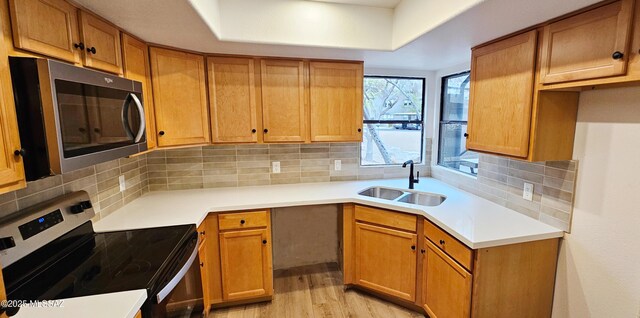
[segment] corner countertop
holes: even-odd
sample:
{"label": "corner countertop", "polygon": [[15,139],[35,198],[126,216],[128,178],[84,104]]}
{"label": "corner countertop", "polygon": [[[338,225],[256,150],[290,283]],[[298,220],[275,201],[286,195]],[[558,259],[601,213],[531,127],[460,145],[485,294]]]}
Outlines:
{"label": "corner countertop", "polygon": [[57,304],[52,303],[48,305],[34,306],[22,306],[18,312],[14,317],[19,318],[73,318],[77,317],[108,318],[134,318],[137,313],[140,309],[147,297],[146,290],[136,290],[72,298],[57,300],[50,302],[61,302]]}
{"label": "corner countertop", "polygon": [[423,216],[440,227],[472,249],[484,248],[552,238],[563,237],[563,231],[484,199],[455,188],[433,178],[422,178],[414,190],[445,195],[446,199],[440,206],[428,207],[357,195],[360,191],[369,187],[380,186],[407,191],[408,180],[404,179],[391,179],[280,185],[164,191],[150,192],[126,205],[95,223],[93,228],[98,232],[103,232],[167,226],[187,224],[200,224],[209,212],[234,211],[267,208],[346,203],[355,203],[419,215]]}

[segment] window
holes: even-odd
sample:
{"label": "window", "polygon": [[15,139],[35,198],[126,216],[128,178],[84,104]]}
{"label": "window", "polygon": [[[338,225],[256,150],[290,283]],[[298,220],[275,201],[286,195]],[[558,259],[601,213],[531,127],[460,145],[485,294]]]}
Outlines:
{"label": "window", "polygon": [[470,73],[466,72],[443,77],[442,82],[439,145],[438,165],[442,166],[472,175],[477,175],[478,167],[478,154],[474,152],[466,150],[466,139],[464,135],[467,129]]}
{"label": "window", "polygon": [[412,160],[416,163],[423,163],[423,124],[424,102],[424,88],[425,82],[424,78],[387,77],[375,76],[364,76],[364,128],[363,141],[361,145],[361,165],[365,166],[380,165],[396,165],[401,164],[408,160]]}

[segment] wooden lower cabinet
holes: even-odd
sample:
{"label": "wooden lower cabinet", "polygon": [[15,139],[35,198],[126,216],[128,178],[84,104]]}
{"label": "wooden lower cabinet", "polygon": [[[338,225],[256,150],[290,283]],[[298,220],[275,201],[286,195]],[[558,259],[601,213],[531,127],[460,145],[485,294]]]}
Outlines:
{"label": "wooden lower cabinet", "polygon": [[[217,307],[232,304],[262,300],[268,300],[273,294],[273,274],[270,212],[267,210],[255,211],[212,213],[204,220],[206,231],[206,245],[200,254],[203,272],[201,270],[205,306],[212,306]],[[245,219],[247,227],[241,227],[227,226],[226,220],[234,220],[238,218],[238,224]],[[253,217],[264,217],[267,222],[246,222],[246,216]]]}
{"label": "wooden lower cabinet", "polygon": [[358,285],[409,301],[415,301],[416,283],[416,254],[417,234],[356,222],[355,227],[355,281]]}
{"label": "wooden lower cabinet", "polygon": [[421,252],[423,253],[423,279],[422,283],[423,295],[423,306],[430,318],[461,318],[470,316],[472,276],[465,268],[460,265],[431,242],[425,239]]}
{"label": "wooden lower cabinet", "polygon": [[207,266],[209,262],[208,257],[207,245],[206,232],[206,222],[204,222],[198,229],[200,240],[198,251],[198,257],[200,269],[200,273],[202,285],[203,305],[203,316],[207,318],[211,305],[211,287],[209,283],[209,271]]}

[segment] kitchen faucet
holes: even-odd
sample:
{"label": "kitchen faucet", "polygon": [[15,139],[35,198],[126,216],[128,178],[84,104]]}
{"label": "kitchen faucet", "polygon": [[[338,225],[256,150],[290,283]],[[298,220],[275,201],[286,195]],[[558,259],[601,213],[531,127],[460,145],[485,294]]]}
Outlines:
{"label": "kitchen faucet", "polygon": [[405,169],[408,164],[410,165],[409,176],[409,189],[414,189],[414,185],[415,183],[419,183],[419,171],[416,172],[416,176],[415,180],[413,175],[414,169],[414,164],[413,160],[409,160],[405,162],[404,162],[402,166]]}

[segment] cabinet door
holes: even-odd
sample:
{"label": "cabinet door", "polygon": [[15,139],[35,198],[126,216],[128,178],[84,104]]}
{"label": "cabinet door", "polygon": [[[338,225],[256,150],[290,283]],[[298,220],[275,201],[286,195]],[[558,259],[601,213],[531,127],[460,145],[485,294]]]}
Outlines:
{"label": "cabinet door", "polygon": [[208,57],[209,88],[211,119],[212,139],[213,143],[252,143],[257,142],[257,113],[254,74],[255,70],[253,58]]}
{"label": "cabinet door", "polygon": [[77,8],[62,0],[9,0],[14,46],[18,48],[61,59],[69,62],[80,63],[81,49],[74,46],[79,43]]}
{"label": "cabinet door", "polygon": [[301,142],[307,140],[307,117],[305,107],[304,63],[300,61],[276,60],[261,60],[261,83],[264,142]]}
{"label": "cabinet door", "polygon": [[156,148],[156,139],[155,122],[150,73],[150,66],[148,48],[146,44],[124,33],[122,35],[123,60],[124,74],[125,77],[142,83],[144,111],[145,110],[147,146],[149,150]]}
{"label": "cabinet door", "polygon": [[423,285],[424,307],[430,318],[465,318],[470,316],[472,278],[471,274],[453,260],[427,239],[425,237],[423,268]]}
{"label": "cabinet door", "polygon": [[151,60],[153,93],[156,122],[156,128],[158,132],[158,147],[208,143],[210,141],[208,112],[207,108],[206,83],[204,58],[199,55],[164,49],[150,48]]}
{"label": "cabinet door", "polygon": [[536,45],[537,32],[535,30],[472,50],[472,54],[467,149],[500,154],[516,157],[527,157],[530,133]]}
{"label": "cabinet door", "polygon": [[310,115],[311,141],[322,141],[326,142],[335,141],[339,142],[348,141],[362,141],[362,130],[363,118],[362,114],[363,102],[362,98],[363,80],[363,63],[340,63],[310,62]]}
{"label": "cabinet door", "polygon": [[85,46],[84,59],[83,64],[88,67],[117,74],[122,74],[121,43],[119,30],[115,27],[99,18],[88,13],[80,11],[80,25],[82,40]]}
{"label": "cabinet door", "polygon": [[26,187],[23,161],[21,156],[15,154],[15,151],[20,149],[20,140],[16,114],[7,53],[4,40],[0,38],[0,193],[5,193],[14,190]]}
{"label": "cabinet door", "polygon": [[227,301],[245,299],[272,295],[272,273],[271,244],[267,229],[259,229],[255,230],[249,230],[235,231],[220,233],[220,245],[223,299]]}
{"label": "cabinet door", "polygon": [[210,287],[209,283],[208,264],[209,261],[207,257],[206,238],[200,244],[198,251],[201,279],[202,285],[202,289],[204,308],[204,317],[207,317],[211,304]]}
{"label": "cabinet door", "polygon": [[355,280],[356,284],[396,297],[410,301],[415,301],[416,279],[416,245],[417,235],[406,232],[355,222]]}
{"label": "cabinet door", "polygon": [[545,26],[542,47],[541,69],[540,74],[542,83],[546,84],[604,77],[626,74],[627,58],[630,54],[629,48],[634,0],[622,0]]}

